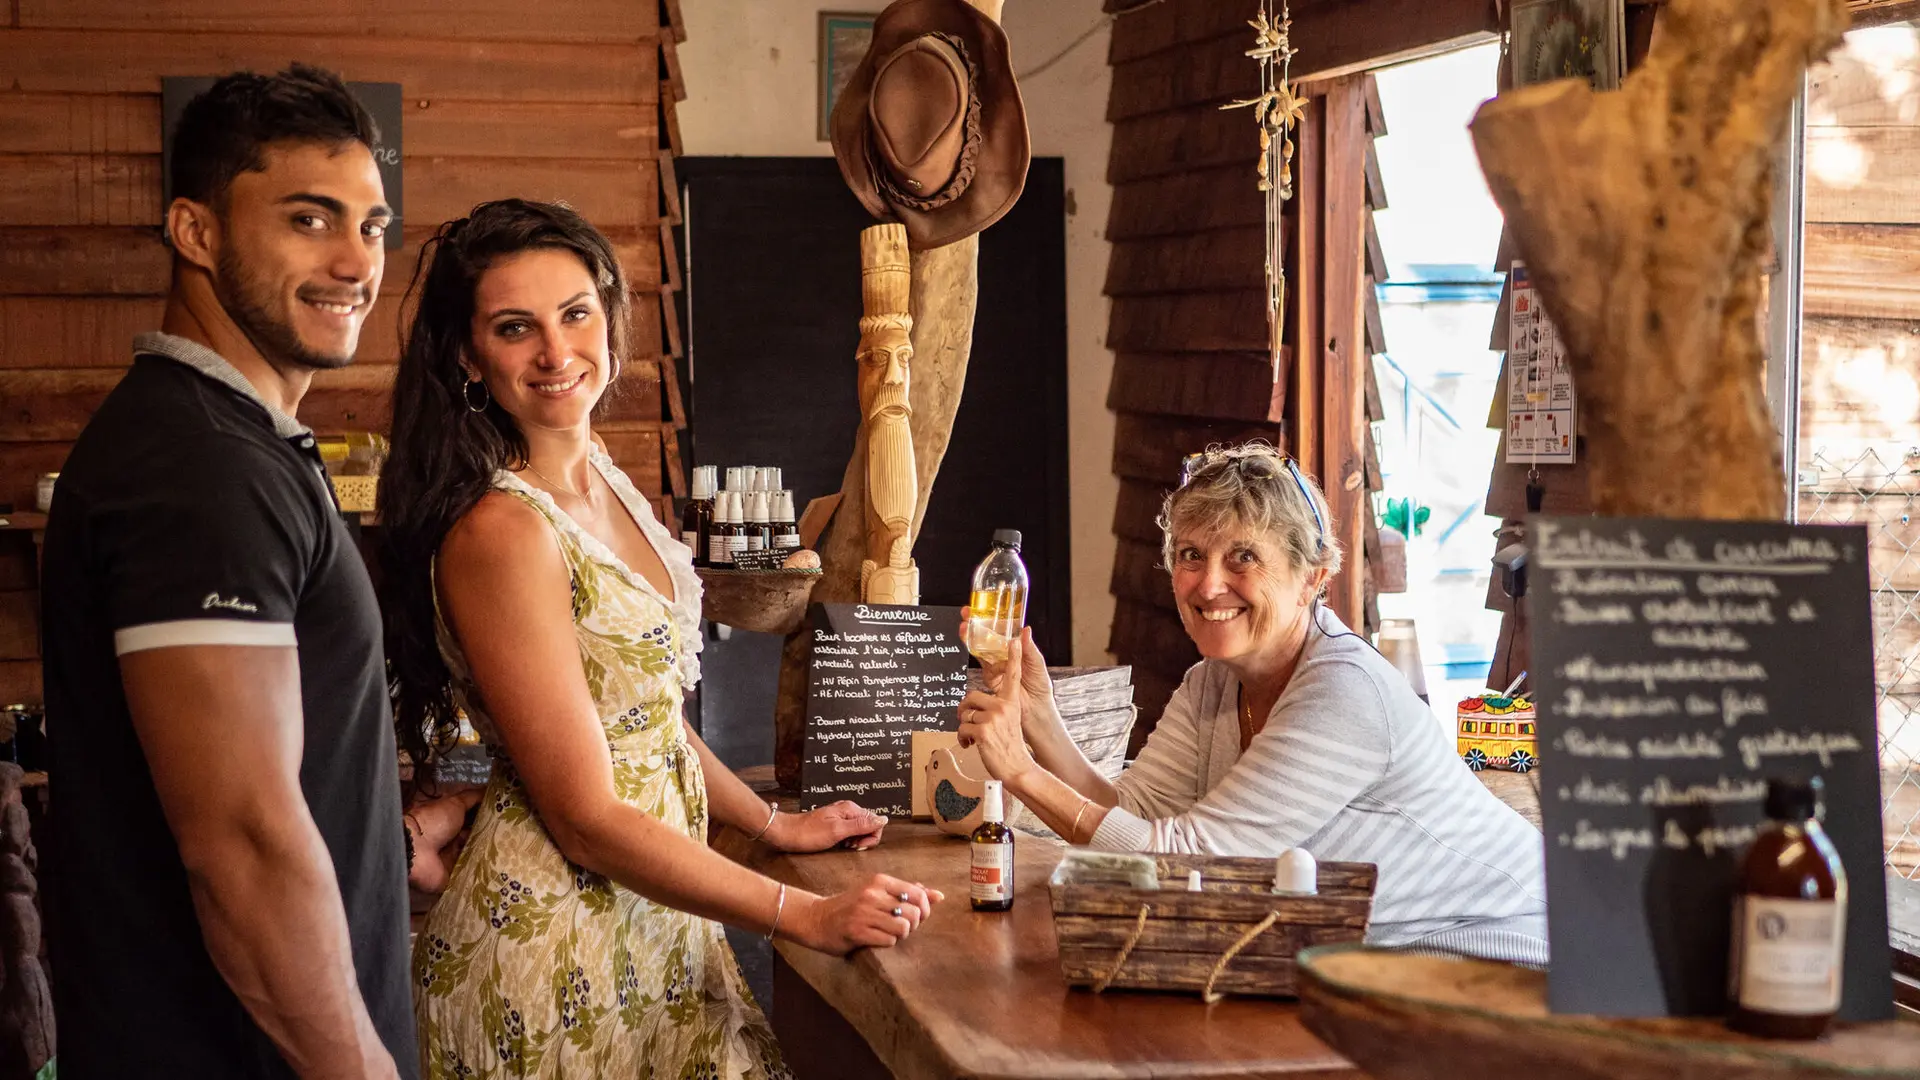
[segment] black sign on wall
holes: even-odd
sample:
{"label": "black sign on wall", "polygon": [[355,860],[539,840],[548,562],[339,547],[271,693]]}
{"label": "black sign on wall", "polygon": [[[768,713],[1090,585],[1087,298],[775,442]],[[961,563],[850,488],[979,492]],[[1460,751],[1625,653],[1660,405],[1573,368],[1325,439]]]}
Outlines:
{"label": "black sign on wall", "polygon": [[[380,143],[371,149],[380,172],[387,204],[395,213],[393,225],[385,235],[385,249],[397,250],[403,246],[401,223],[403,214],[402,111],[401,83],[352,82],[348,84],[350,90],[372,116],[379,130]],[[170,205],[173,196],[171,189],[173,138],[183,109],[191,99],[212,86],[217,77],[170,77],[163,77],[163,117],[162,208]]]}
{"label": "black sign on wall", "polygon": [[1768,777],[1825,780],[1825,823],[1850,879],[1840,1018],[1866,1021],[1892,1016],[1866,535],[1864,528],[1729,522],[1535,517],[1529,523],[1534,563],[1532,643],[1544,760],[1541,788],[1549,898],[1549,1003],[1554,1012],[1624,1016],[1719,1015],[1725,1008],[1732,897],[1740,860],[1758,825]]}
{"label": "black sign on wall", "polygon": [[925,730],[952,730],[956,725],[954,710],[966,691],[967,655],[958,638],[959,607],[850,604],[821,604],[811,608],[809,631],[813,636],[802,766],[802,809],[813,809],[845,798],[891,818],[911,815],[911,732]]}

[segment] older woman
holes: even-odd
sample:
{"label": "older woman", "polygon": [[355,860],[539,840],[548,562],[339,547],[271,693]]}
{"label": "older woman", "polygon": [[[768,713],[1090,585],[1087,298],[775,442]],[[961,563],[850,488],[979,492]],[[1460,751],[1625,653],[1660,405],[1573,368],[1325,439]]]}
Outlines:
{"label": "older woman", "polygon": [[1102,849],[1270,856],[1298,845],[1322,860],[1373,862],[1381,871],[1368,941],[1538,964],[1547,962],[1543,844],[1539,832],[1487,791],[1455,755],[1429,710],[1390,663],[1318,602],[1324,583],[1342,562],[1321,495],[1286,458],[1262,444],[1199,454],[1162,509],[1163,547],[1182,624],[1204,658],[1188,672],[1133,766],[1114,783],[1097,773],[1069,738],[1054,704],[1044,661],[1027,632],[1002,671],[988,672],[998,692],[970,692],[960,705],[962,744],[977,745],[988,770],[1063,838]]}

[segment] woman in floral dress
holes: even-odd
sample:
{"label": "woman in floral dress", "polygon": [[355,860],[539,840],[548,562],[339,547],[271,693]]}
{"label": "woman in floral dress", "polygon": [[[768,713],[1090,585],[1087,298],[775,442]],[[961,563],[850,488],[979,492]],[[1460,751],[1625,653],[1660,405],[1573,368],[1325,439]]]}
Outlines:
{"label": "woman in floral dress", "polygon": [[800,815],[777,814],[720,763],[680,718],[684,691],[698,679],[700,585],[686,548],[657,521],[648,502],[594,442],[588,417],[616,376],[627,335],[627,286],[607,239],[566,207],[504,199],[441,228],[423,256],[416,311],[395,383],[393,451],[381,480],[389,650],[401,742],[424,768],[451,739],[462,709],[493,752],[494,772],[467,845],[415,945],[414,970],[423,1073],[428,1078],[784,1078],[781,1053],[726,944],[721,921],[833,953],[896,944],[929,914],[939,892],[883,875],[831,898],[789,888],[721,857],[705,841],[716,820],[792,852],[877,843],[884,820],[848,802]]}

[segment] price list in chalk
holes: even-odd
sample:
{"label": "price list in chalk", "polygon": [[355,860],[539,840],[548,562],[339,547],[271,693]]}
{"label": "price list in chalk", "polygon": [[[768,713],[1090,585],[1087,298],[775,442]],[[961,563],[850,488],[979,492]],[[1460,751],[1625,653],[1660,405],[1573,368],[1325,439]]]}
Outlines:
{"label": "price list in chalk", "polygon": [[809,695],[803,748],[802,807],[807,810],[847,798],[884,815],[905,817],[911,814],[911,733],[920,730],[952,730],[955,709],[965,693],[967,655],[958,638],[959,607],[846,604],[814,605],[809,626],[812,651],[808,676]]}
{"label": "price list in chalk", "polygon": [[1762,823],[1766,779],[1821,776],[1826,788],[1825,824],[1851,877],[1841,1017],[1860,1021],[1891,1016],[1866,534],[1862,528],[1731,522],[1535,517],[1529,523],[1534,571],[1527,599],[1544,768],[1540,775],[1552,951],[1548,1000],[1553,1011],[1620,1016],[1717,1015],[1725,1009],[1732,895],[1740,858]]}

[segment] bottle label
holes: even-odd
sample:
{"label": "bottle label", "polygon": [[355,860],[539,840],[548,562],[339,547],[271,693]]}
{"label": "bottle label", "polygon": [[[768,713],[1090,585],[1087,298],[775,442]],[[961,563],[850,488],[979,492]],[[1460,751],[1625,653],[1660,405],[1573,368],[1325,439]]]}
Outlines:
{"label": "bottle label", "polygon": [[729,553],[727,561],[732,562],[731,554],[735,552],[743,552],[749,550],[749,538],[743,535],[734,535],[725,538]]}
{"label": "bottle label", "polygon": [[1735,996],[1738,1003],[1751,1010],[1782,1015],[1815,1016],[1836,1012],[1841,992],[1841,962],[1844,944],[1844,909],[1833,900],[1810,901],[1752,896],[1742,896],[1736,906],[1734,933]]}
{"label": "bottle label", "polygon": [[774,550],[798,550],[800,546],[800,537],[796,534],[782,534],[774,536],[773,545]]}
{"label": "bottle label", "polygon": [[709,561],[716,565],[722,565],[731,564],[732,560],[728,537],[717,533],[711,535],[709,541]]}
{"label": "bottle label", "polygon": [[680,533],[683,544],[690,548],[697,548],[698,540],[698,535],[697,530],[684,530]]}
{"label": "bottle label", "polygon": [[752,551],[756,551],[763,550],[763,538],[757,534],[747,536],[747,550]]}
{"label": "bottle label", "polygon": [[1009,900],[1013,894],[1014,849],[1012,844],[988,843],[971,843],[970,900],[977,902],[995,902]]}

